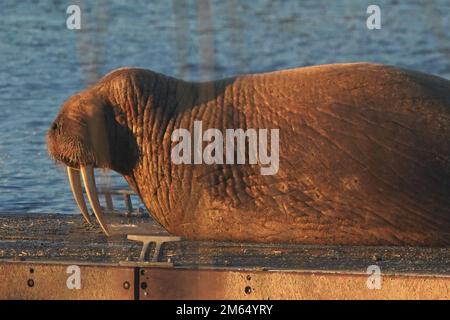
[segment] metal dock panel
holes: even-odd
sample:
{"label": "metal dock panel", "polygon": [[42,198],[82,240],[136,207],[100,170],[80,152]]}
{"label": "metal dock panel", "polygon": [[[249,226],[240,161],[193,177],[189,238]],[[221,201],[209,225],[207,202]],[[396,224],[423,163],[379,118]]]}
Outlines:
{"label": "metal dock panel", "polygon": [[[86,265],[74,263],[48,263],[0,262],[0,299],[116,299],[126,299],[130,300],[135,299],[135,273],[134,268],[104,266],[100,265]],[[67,285],[68,278],[74,275],[73,269],[67,269],[73,265],[79,266],[81,289],[74,288],[69,289]]]}
{"label": "metal dock panel", "polygon": [[210,270],[168,269],[142,268],[140,272],[140,299],[285,299],[450,299],[450,277],[444,276],[406,275],[383,275],[381,289],[368,289],[367,284],[368,275],[352,273],[328,273],[321,271],[304,272],[300,271],[256,271]]}
{"label": "metal dock panel", "polygon": [[[267,271],[220,269],[158,268],[152,267],[124,267],[116,265],[102,265],[65,263],[0,262],[0,299],[170,299],[375,299],[450,299],[450,276],[416,275],[382,275],[381,289],[368,289],[367,284],[368,275],[363,274],[339,272],[335,273],[319,271]],[[81,276],[81,289],[68,289],[67,282],[69,277],[68,268],[72,265],[78,265]]]}

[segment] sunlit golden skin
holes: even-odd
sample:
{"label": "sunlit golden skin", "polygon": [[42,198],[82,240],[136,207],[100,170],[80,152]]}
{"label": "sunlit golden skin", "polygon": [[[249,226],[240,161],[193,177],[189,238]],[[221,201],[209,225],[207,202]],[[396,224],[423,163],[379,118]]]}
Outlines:
{"label": "sunlit golden skin", "polygon": [[[112,169],[123,175],[157,221],[172,234],[195,240],[207,240],[319,244],[444,246],[450,244],[450,81],[425,74],[382,65],[357,63],[318,66],[236,77],[213,82],[197,83],[186,82],[143,69],[125,68],[111,72],[96,84],[70,98],[63,106],[48,133],[48,150],[53,158],[73,168],[92,166]],[[171,135],[176,128],[193,129],[194,120],[202,120],[204,128],[217,128],[223,132],[229,128],[280,129],[280,168],[275,176],[261,176],[259,165],[173,165],[170,155],[173,145]]]}

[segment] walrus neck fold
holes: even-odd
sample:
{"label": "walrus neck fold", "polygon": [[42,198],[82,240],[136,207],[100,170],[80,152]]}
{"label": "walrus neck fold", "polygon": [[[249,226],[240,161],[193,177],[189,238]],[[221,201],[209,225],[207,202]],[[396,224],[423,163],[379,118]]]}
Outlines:
{"label": "walrus neck fold", "polygon": [[[196,95],[192,89],[195,84],[162,75],[151,71],[130,69],[131,70],[122,70],[117,74],[107,75],[100,83],[100,90],[110,106],[108,115],[111,119],[107,123],[111,126],[108,130],[112,144],[111,148],[112,158],[112,169],[123,175],[133,189],[140,195],[147,207],[162,225],[167,226],[167,218],[162,214],[171,208],[171,199],[167,196],[171,187],[171,179],[165,179],[171,175],[170,152],[170,140],[172,131],[183,122],[188,121],[190,117],[189,112],[192,108],[196,100]],[[136,186],[147,186],[140,189]]]}

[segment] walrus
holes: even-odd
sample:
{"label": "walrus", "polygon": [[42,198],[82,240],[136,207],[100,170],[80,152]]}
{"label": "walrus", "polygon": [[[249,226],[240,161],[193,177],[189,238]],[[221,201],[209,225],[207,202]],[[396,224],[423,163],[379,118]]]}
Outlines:
{"label": "walrus", "polygon": [[[51,157],[67,166],[70,183],[77,203],[86,219],[90,220],[81,185],[82,178],[90,204],[104,232],[110,234],[98,199],[93,168],[106,168],[122,174],[130,186],[139,196],[154,219],[170,233],[192,240],[295,243],[308,244],[446,246],[450,243],[450,81],[439,77],[386,65],[366,63],[347,63],[305,67],[266,73],[245,75],[209,82],[188,82],[145,69],[123,68],[112,71],[95,84],[69,98],[63,105],[47,134],[48,150]],[[191,134],[200,120],[203,131],[213,129],[223,133],[230,129],[278,130],[279,136],[279,166],[272,174],[261,174],[262,161],[229,164],[222,160],[208,165],[205,161],[174,164],[172,152],[182,140],[174,139],[174,133],[180,128]],[[251,158],[252,148],[244,149],[245,159]],[[209,141],[200,141],[203,151]],[[230,149],[237,153],[237,143]]]}

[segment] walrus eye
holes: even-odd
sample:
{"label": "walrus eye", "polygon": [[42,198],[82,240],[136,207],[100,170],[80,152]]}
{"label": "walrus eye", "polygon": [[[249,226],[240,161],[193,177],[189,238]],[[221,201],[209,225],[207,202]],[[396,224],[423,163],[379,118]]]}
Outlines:
{"label": "walrus eye", "polygon": [[58,129],[58,125],[55,121],[52,125],[51,129],[53,130],[57,130]]}

